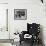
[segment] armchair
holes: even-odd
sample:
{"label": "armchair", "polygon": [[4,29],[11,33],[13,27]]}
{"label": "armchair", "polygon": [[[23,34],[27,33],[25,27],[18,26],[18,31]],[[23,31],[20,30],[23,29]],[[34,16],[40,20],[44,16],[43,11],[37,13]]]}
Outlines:
{"label": "armchair", "polygon": [[[18,35],[20,36],[20,45],[22,41],[25,41],[24,35],[27,34],[31,35],[32,36],[29,40],[32,45],[33,45],[34,41],[35,42],[39,44],[39,39],[40,41],[39,37],[40,29],[40,24],[33,23],[31,24],[27,23],[27,31],[22,31],[22,34]],[[28,40],[28,38],[25,39]]]}

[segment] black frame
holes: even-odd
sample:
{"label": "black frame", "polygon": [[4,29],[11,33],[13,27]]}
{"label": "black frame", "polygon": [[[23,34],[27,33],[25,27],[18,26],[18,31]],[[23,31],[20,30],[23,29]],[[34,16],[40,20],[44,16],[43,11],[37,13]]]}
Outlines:
{"label": "black frame", "polygon": [[[26,20],[27,19],[27,9],[14,9],[14,20]],[[17,19],[16,16],[17,14],[16,13],[19,11],[19,12],[25,12],[25,15],[23,16],[24,18],[18,17]],[[16,15],[15,14],[16,14]]]}

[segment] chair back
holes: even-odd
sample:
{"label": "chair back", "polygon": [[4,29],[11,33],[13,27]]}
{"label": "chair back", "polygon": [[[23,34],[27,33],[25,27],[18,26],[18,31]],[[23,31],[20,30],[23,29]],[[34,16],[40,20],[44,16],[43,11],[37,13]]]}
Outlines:
{"label": "chair back", "polygon": [[30,35],[35,34],[33,35],[38,35],[40,31],[40,24],[33,23],[31,24],[27,23],[27,30]]}

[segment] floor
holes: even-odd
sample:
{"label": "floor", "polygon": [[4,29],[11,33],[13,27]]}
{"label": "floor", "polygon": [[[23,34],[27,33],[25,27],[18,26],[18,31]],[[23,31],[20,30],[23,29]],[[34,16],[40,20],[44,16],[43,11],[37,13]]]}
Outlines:
{"label": "floor", "polygon": [[[32,46],[30,44],[24,42],[23,41],[21,45],[18,46]],[[36,45],[34,44],[33,46],[44,46],[40,44],[41,45],[37,44]]]}
{"label": "floor", "polygon": [[12,46],[11,43],[0,43],[0,46]]}

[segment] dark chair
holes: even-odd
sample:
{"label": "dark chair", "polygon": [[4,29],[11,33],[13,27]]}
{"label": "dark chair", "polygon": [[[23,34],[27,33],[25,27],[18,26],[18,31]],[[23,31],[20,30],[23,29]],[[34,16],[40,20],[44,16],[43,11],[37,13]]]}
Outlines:
{"label": "dark chair", "polygon": [[27,34],[32,35],[32,38],[28,41],[31,41],[31,44],[35,43],[33,42],[38,42],[39,44],[39,38],[40,28],[40,24],[33,23],[31,24],[27,23],[27,31],[22,31],[22,34],[18,35],[20,36],[20,45],[23,40],[24,42],[24,35]]}

